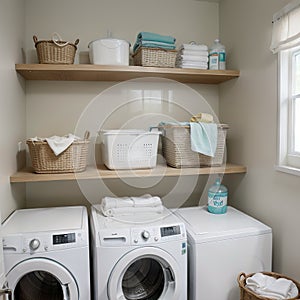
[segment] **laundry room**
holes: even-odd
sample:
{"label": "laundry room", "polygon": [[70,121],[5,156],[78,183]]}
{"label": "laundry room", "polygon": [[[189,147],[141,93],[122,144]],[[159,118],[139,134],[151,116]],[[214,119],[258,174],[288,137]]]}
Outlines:
{"label": "laundry room", "polygon": [[[287,108],[282,99],[290,87],[285,79],[289,70],[283,69],[289,57],[285,51],[274,47],[276,24],[291,12],[299,13],[300,0],[173,0],[157,1],[85,0],[42,1],[34,0],[0,0],[0,30],[1,34],[0,77],[2,95],[0,112],[2,139],[0,162],[0,206],[2,222],[12,220],[5,230],[10,233],[27,235],[29,256],[37,249],[61,248],[75,256],[90,256],[91,286],[86,291],[101,300],[130,299],[189,299],[178,291],[186,289],[192,300],[207,300],[197,290],[197,283],[225,294],[233,284],[235,293],[224,296],[224,300],[237,300],[244,289],[239,287],[238,277],[241,271],[246,277],[250,272],[245,261],[258,254],[264,263],[264,270],[300,282],[298,229],[300,225],[299,183],[299,110],[299,39],[284,50],[297,49],[291,54],[297,70],[289,73],[296,75],[294,109]],[[212,116],[219,132],[225,133],[221,165],[172,166],[164,154],[163,137],[176,122],[192,124],[191,117]],[[40,137],[80,136],[88,150],[84,169],[77,172],[32,172],[33,155],[30,151],[30,142],[38,144]],[[119,130],[151,130],[148,135],[159,140],[154,165],[149,168],[111,167],[106,161],[113,151],[106,152],[101,143]],[[113,221],[109,227],[97,209],[103,200],[137,203],[156,201],[159,197],[163,215],[168,211],[176,211],[163,222],[150,223],[139,232],[139,215],[134,212],[135,226],[123,226],[117,231],[108,231],[107,227],[117,228]],[[106,285],[110,278],[120,279],[109,268],[120,271],[126,263],[120,257],[128,251],[143,258],[144,273],[147,266],[156,280],[149,283],[153,296],[133,297],[141,290],[138,285],[119,292],[120,285]],[[136,47],[144,33],[162,36],[169,47],[167,53],[177,56],[173,66],[147,66],[137,62]],[[204,68],[178,62],[178,52],[201,45],[210,49],[216,39],[226,48],[226,68],[214,71],[208,62]],[[48,41],[59,43],[66,40],[75,50],[72,63],[42,64],[36,47],[39,41]],[[122,52],[121,65],[105,62],[91,64],[98,57],[90,55],[98,40],[110,40],[121,42],[127,52]],[[226,212],[220,215],[207,212],[208,197],[210,190],[218,178],[228,194]],[[188,260],[196,259],[200,236],[205,231],[216,235],[201,241],[210,246],[200,251],[207,254],[208,265],[199,263],[199,268],[188,268]],[[61,269],[62,299],[86,299],[78,296],[73,285],[84,291],[83,283],[63,286],[70,278]],[[66,219],[73,231],[61,232],[58,227],[64,223],[57,220],[65,207],[78,207],[73,213],[77,221]],[[44,236],[39,239],[30,235],[35,226],[53,229],[51,241]],[[212,282],[217,273],[225,277],[235,259],[234,282]],[[241,230],[235,234],[245,243],[238,243],[231,235],[227,243],[221,244],[221,232],[232,233],[238,226]],[[24,249],[9,236],[3,243],[13,253],[20,247],[20,260]],[[76,253],[73,237],[84,250],[89,240],[85,234],[90,234],[90,254]],[[186,285],[179,286],[177,277],[184,264],[187,268]],[[13,223],[13,215],[17,210],[25,214],[20,219],[33,224],[22,227],[19,222]],[[73,277],[80,273],[72,261],[67,261],[67,269],[74,269]],[[151,254],[144,252],[149,242],[158,243]],[[290,128],[287,121],[288,112],[293,113],[295,126]],[[104,282],[97,275],[103,267],[107,269]],[[209,259],[213,254],[227,259],[213,261]],[[54,253],[51,258],[61,265],[60,257]],[[249,231],[253,226],[259,228],[261,235]],[[10,265],[16,262],[5,249]],[[181,254],[181,261],[173,252],[177,247]],[[37,219],[29,212],[40,209]],[[296,149],[289,157],[287,153],[289,146]],[[221,223],[219,216],[228,218],[228,222]],[[207,274],[210,263],[217,266]],[[49,221],[45,226],[43,216],[44,212]],[[112,245],[113,251],[108,251],[104,245]],[[209,282],[204,281],[202,274],[206,274]],[[202,211],[194,215],[194,207]],[[130,270],[140,267],[136,262]],[[171,37],[175,44],[168,44]],[[45,263],[45,269],[53,267]],[[13,277],[3,271],[5,277]],[[107,254],[107,262],[102,260]]]}

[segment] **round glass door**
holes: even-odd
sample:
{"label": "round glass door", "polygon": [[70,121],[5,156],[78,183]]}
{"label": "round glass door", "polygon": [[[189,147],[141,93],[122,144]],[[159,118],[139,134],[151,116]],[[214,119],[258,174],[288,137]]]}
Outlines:
{"label": "round glass door", "polygon": [[58,263],[49,259],[37,258],[32,258],[24,261],[13,267],[7,274],[7,279],[8,287],[13,291],[14,299],[15,300],[78,300],[79,297],[77,285],[73,277],[68,270]]}
{"label": "round glass door", "polygon": [[171,300],[178,299],[180,292],[179,287],[181,285],[175,282],[181,282],[181,274],[177,263],[172,256],[163,250],[151,247],[141,247],[125,254],[115,265],[110,275],[108,286],[108,295],[110,300]]}
{"label": "round glass door", "polygon": [[159,299],[164,289],[165,281],[164,270],[160,263],[156,260],[152,258],[141,258],[131,264],[125,272],[122,281],[122,288],[125,299],[132,300],[154,300]]}
{"label": "round glass door", "polygon": [[46,300],[64,300],[64,295],[60,281],[56,277],[49,273],[44,271],[35,271],[26,274],[21,278],[17,284],[13,294],[15,300],[37,300],[41,299]]}

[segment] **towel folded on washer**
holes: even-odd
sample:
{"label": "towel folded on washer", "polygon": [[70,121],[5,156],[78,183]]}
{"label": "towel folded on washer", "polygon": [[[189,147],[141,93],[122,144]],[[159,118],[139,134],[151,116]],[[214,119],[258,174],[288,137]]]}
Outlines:
{"label": "towel folded on washer", "polygon": [[148,194],[146,194],[140,197],[105,197],[103,198],[100,206],[103,214],[106,216],[128,215],[132,214],[149,212],[162,213],[163,211],[163,207],[162,202],[160,198],[156,196],[152,196]]}
{"label": "towel folded on washer", "polygon": [[246,287],[253,291],[258,295],[272,299],[287,299],[294,298],[298,296],[298,289],[294,282],[290,280],[283,278],[279,278],[277,279],[271,276],[266,275],[261,273],[256,273],[252,276],[246,279]]}

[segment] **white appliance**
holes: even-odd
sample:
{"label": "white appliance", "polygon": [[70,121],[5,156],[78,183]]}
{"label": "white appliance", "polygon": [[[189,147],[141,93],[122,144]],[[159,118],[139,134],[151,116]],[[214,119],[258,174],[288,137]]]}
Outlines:
{"label": "white appliance", "polygon": [[240,272],[249,273],[263,271],[271,271],[272,245],[272,229],[247,215],[231,207],[228,207],[227,213],[218,215],[209,213],[206,206],[199,207],[181,208],[173,212],[185,222],[188,238],[188,254],[189,282],[188,287],[190,300],[239,300],[239,290],[237,279]]}
{"label": "white appliance", "polygon": [[94,295],[96,300],[142,300],[146,299],[157,300],[187,300],[187,240],[185,227],[182,221],[165,208],[162,214],[149,214],[139,213],[128,216],[122,216],[122,220],[103,216],[100,211],[100,207],[96,205],[91,210],[91,229],[94,275]]}
{"label": "white appliance", "polygon": [[12,289],[13,299],[32,300],[51,300],[55,299],[72,300],[85,300],[90,299],[90,278],[88,224],[87,211],[85,207],[77,206],[71,206],[69,207],[64,207],[16,210],[3,224],[2,228],[4,261],[6,281],[5,287]]}

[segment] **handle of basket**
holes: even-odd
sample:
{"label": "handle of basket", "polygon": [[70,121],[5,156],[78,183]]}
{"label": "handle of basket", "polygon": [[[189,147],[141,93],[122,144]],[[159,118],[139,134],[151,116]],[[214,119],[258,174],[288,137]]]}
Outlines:
{"label": "handle of basket", "polygon": [[69,43],[68,41],[64,43],[58,43],[58,41],[62,41],[62,39],[60,35],[58,33],[54,32],[52,35],[52,40],[54,43],[56,45],[60,47],[64,47],[68,45]]}
{"label": "handle of basket", "polygon": [[243,277],[244,278],[246,278],[246,274],[243,272],[241,272],[238,276],[237,280],[239,284],[240,282],[242,284]]}
{"label": "handle of basket", "polygon": [[90,136],[90,132],[89,131],[85,131],[84,138],[84,140],[88,140]]}
{"label": "handle of basket", "polygon": [[38,41],[38,39],[36,35],[34,35],[33,38],[34,43],[36,44]]}
{"label": "handle of basket", "polygon": [[165,135],[165,131],[162,127],[158,126],[151,126],[149,129],[150,133],[153,129],[157,129],[158,131],[159,132],[163,135]]}

